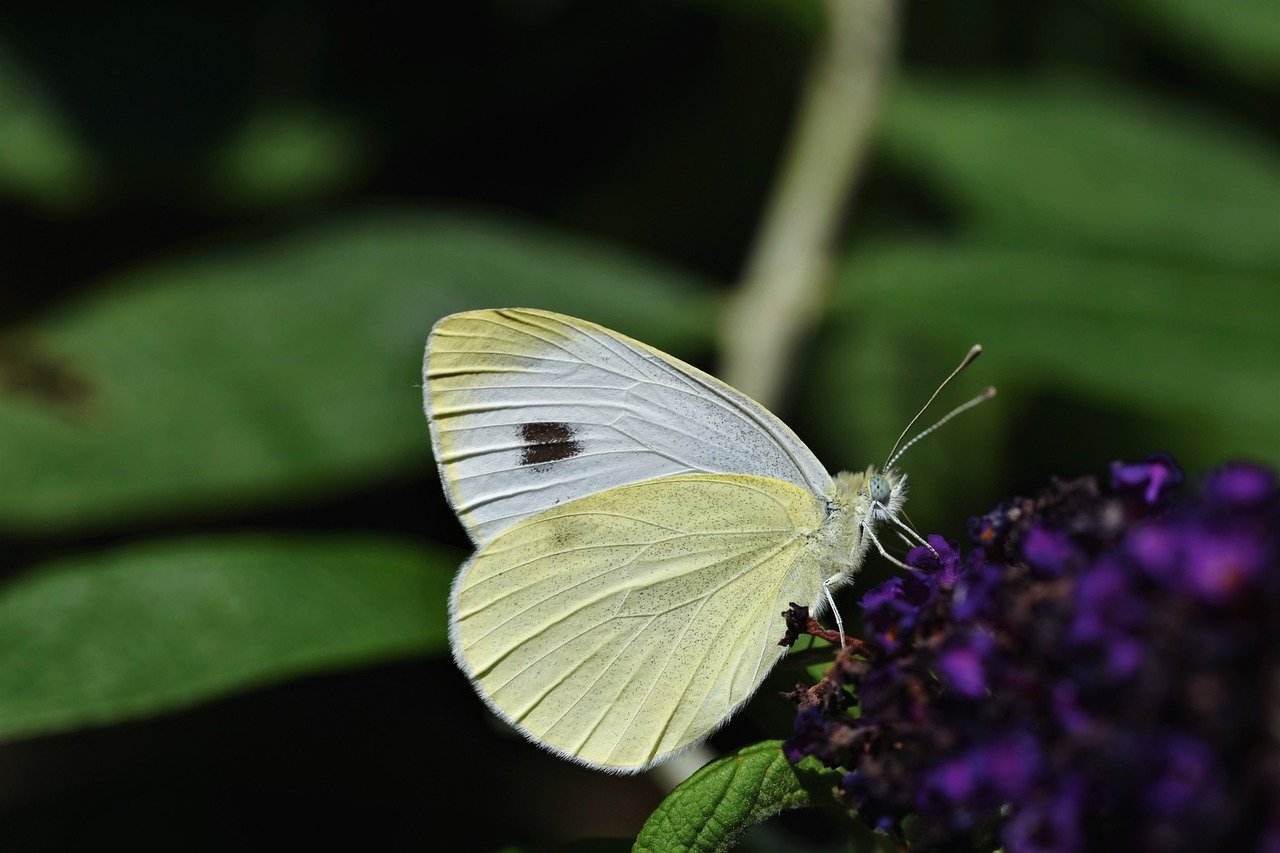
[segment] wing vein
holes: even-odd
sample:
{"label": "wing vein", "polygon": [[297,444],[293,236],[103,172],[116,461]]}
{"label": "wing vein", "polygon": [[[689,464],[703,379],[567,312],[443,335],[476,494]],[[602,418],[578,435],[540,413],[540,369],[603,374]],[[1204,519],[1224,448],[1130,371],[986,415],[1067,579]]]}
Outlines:
{"label": "wing vein", "polygon": [[[707,604],[718,593],[731,584],[740,580],[749,572],[769,562],[784,550],[793,544],[794,539],[789,539],[784,541],[767,555],[753,563],[749,563],[703,596],[698,611],[699,616]],[[672,645],[672,650],[658,675],[651,684],[645,699],[641,702],[622,731],[629,731],[657,685],[663,678],[690,627],[696,622],[696,616],[686,622],[686,626],[679,640]],[[674,705],[678,706],[687,694],[692,679],[686,680]],[[670,718],[649,751],[651,761],[661,741],[661,737],[670,723]],[[696,674],[714,643],[708,643],[699,661],[698,667],[693,668],[690,672]],[[614,751],[619,745],[615,743]]]}

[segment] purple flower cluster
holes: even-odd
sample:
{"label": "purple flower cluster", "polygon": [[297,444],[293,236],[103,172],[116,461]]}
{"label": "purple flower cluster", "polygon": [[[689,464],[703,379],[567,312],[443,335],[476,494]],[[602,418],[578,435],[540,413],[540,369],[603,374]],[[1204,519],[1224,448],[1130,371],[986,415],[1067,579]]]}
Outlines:
{"label": "purple flower cluster", "polygon": [[792,693],[799,709],[786,751],[793,761],[808,754],[845,771],[839,793],[869,823],[911,840],[912,849],[1038,851],[1219,849],[1280,852],[1280,492],[1273,472],[1239,464],[1209,474],[1193,498],[1174,503],[1183,476],[1171,458],[1159,454],[1139,464],[1111,466],[1111,491],[1102,491],[1093,478],[1054,482],[1036,497],[1009,501],[969,524],[975,547],[966,554],[937,535],[906,557],[914,572],[871,589],[862,600],[866,646],[843,651],[822,683]]}

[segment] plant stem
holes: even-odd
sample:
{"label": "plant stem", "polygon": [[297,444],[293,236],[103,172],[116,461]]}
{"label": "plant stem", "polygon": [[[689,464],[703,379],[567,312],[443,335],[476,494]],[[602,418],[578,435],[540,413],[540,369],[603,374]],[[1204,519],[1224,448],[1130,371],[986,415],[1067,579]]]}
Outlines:
{"label": "plant stem", "polygon": [[726,306],[722,329],[722,378],[768,407],[779,403],[791,361],[801,341],[819,317],[839,223],[869,145],[895,33],[896,0],[827,0],[827,29],[810,71],[786,155],[745,268],[742,284]]}

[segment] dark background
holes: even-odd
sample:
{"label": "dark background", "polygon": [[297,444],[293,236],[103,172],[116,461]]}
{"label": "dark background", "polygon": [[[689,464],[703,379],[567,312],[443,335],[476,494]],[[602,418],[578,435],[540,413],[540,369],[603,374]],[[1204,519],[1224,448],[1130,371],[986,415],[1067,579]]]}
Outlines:
{"label": "dark background", "polygon": [[[715,370],[715,303],[734,286],[765,205],[823,18],[821,6],[783,0],[695,0],[615,4],[509,0],[415,7],[267,2],[250,8],[9,4],[0,9],[0,338],[0,459],[11,493],[0,505],[5,597],[54,563],[91,577],[93,559],[159,543],[251,533],[295,541],[346,531],[404,542],[445,578],[468,547],[441,496],[419,407],[419,348],[435,318],[471,306],[532,303],[611,324]],[[991,381],[1002,396],[906,456],[916,525],[960,537],[967,517],[1052,477],[1104,472],[1108,461],[1168,449],[1194,472],[1235,457],[1276,463],[1280,405],[1280,153],[1280,10],[1239,0],[1101,0],[1029,3],[987,1],[907,4],[883,124],[845,226],[828,311],[794,366],[783,415],[833,470],[877,463],[911,413],[973,340],[989,348],[954,400]],[[409,850],[450,839],[480,849],[634,834],[663,794],[649,778],[614,779],[570,766],[498,730],[435,635],[273,668],[171,702],[79,712],[95,675],[112,673],[114,657],[79,654],[108,635],[127,651],[145,624],[124,619],[65,637],[75,659],[39,658],[20,629],[0,633],[0,706],[46,676],[80,686],[31,700],[43,709],[33,723],[0,718],[0,845],[8,849],[261,849],[326,843]],[[334,431],[362,448],[348,459],[297,437],[320,409],[349,400],[347,389],[382,389]],[[769,688],[713,744],[721,749],[787,733],[787,707]],[[227,421],[226,432],[184,433],[182,415],[219,389],[253,405],[210,404],[199,423]],[[178,645],[200,646],[209,625],[176,617]],[[131,390],[151,408],[113,408],[112,388]],[[21,625],[60,624],[36,602]],[[254,385],[297,354],[296,374]],[[324,357],[356,370],[327,384]],[[250,658],[270,644],[249,633],[240,637]],[[413,296],[366,310],[394,286]],[[167,618],[178,610],[161,596],[147,603]],[[144,372],[159,362],[186,384]],[[864,583],[842,598],[851,612]]]}

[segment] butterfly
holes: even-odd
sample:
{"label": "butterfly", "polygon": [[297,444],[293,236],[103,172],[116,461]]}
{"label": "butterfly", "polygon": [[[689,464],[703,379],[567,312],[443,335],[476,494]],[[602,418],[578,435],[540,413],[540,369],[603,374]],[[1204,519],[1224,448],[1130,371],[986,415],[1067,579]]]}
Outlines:
{"label": "butterfly", "polygon": [[563,757],[615,774],[641,771],[705,739],[747,701],[786,651],[778,642],[785,629],[780,615],[794,601],[820,614],[833,589],[853,578],[872,544],[894,563],[875,537],[877,524],[895,524],[906,496],[907,478],[889,467],[831,476],[793,431],[758,403],[701,370],[631,338],[581,319],[541,310],[499,309],[457,313],[441,319],[430,333],[424,364],[424,403],[444,492],[477,549],[452,584],[449,618],[452,655],[488,706],[531,741]]}

